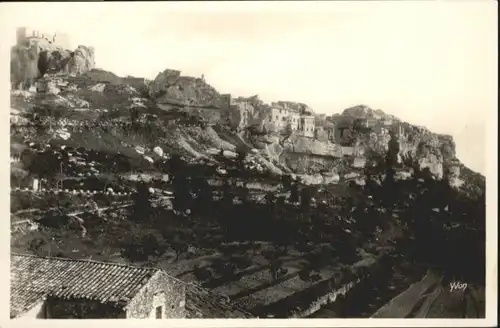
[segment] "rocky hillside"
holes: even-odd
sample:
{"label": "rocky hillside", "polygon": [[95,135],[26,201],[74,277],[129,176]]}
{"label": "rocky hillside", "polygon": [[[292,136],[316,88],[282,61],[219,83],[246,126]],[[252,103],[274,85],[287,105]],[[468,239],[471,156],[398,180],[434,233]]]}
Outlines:
{"label": "rocky hillside", "polygon": [[[467,169],[456,159],[454,142],[451,136],[435,134],[423,127],[414,126],[380,110],[375,110],[363,105],[348,108],[341,113],[316,121],[330,124],[332,131],[320,138],[319,133],[313,138],[305,137],[293,132],[277,131],[266,120],[270,107],[256,96],[236,99],[230,103],[228,96],[220,93],[202,78],[182,76],[180,71],[165,69],[152,81],[131,77],[121,78],[110,72],[94,68],[94,50],[80,45],[75,51],[55,47],[46,40],[29,39],[12,48],[11,68],[12,94],[11,108],[17,111],[16,117],[28,122],[41,118],[50,126],[48,130],[25,127],[16,130],[13,135],[13,141],[21,144],[38,140],[51,140],[102,151],[117,152],[148,162],[144,167],[155,166],[155,147],[161,148],[165,155],[177,152],[194,161],[210,161],[222,164],[214,157],[222,151],[231,151],[233,158],[237,147],[249,153],[249,165],[274,175],[291,172],[311,177],[316,175],[318,181],[334,181],[353,174],[362,174],[364,168],[373,158],[385,156],[392,133],[399,144],[399,160],[403,169],[410,158],[422,168],[429,168],[436,178],[451,177],[452,183],[458,187],[470,188],[471,183],[477,186],[478,176],[470,174],[461,176],[460,172]],[[287,106],[295,105],[318,117],[307,105],[286,102]]]}

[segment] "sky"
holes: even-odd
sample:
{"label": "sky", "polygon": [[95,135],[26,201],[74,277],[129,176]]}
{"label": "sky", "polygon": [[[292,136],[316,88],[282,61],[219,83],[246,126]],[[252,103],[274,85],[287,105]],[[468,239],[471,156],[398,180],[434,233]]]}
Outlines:
{"label": "sky", "polygon": [[96,53],[96,66],[120,75],[133,75],[152,79],[166,68],[181,70],[183,75],[200,76],[204,74],[206,81],[220,92],[241,96],[259,95],[264,101],[288,100],[307,103],[318,113],[332,114],[342,112],[346,108],[360,104],[392,114],[407,122],[425,126],[434,132],[452,135],[456,143],[458,158],[472,169],[486,174],[487,130],[496,129],[497,95],[497,2],[476,0],[455,2],[447,1],[386,1],[316,2],[312,1],[280,2],[208,2],[28,3],[3,3],[0,14],[12,32],[7,36],[11,44],[15,42],[15,26],[25,26],[68,33],[74,43],[94,46]]}

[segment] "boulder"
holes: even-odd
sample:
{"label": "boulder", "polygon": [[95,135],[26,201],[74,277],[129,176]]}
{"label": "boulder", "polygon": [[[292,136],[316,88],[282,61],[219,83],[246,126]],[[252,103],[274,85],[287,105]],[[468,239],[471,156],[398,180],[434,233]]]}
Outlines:
{"label": "boulder", "polygon": [[327,174],[323,175],[324,183],[327,184],[338,183],[340,181],[340,177],[339,174],[335,173],[331,173],[333,174]]}
{"label": "boulder", "polygon": [[239,155],[236,153],[231,151],[225,150],[223,152],[223,156],[227,158],[232,159],[236,158]]}
{"label": "boulder", "polygon": [[366,164],[366,160],[365,158],[355,157],[353,161],[352,167],[357,168],[364,168]]}
{"label": "boulder", "polygon": [[161,147],[157,146],[153,148],[153,150],[158,156],[162,157],[163,155],[163,149]]}
{"label": "boulder", "polygon": [[427,169],[438,179],[442,179],[443,177],[443,162],[437,156],[433,154],[429,154],[428,156],[421,158],[418,159],[418,164],[421,170]]}
{"label": "boulder", "polygon": [[216,155],[220,154],[220,150],[219,150],[215,148],[208,148],[206,151],[207,154],[212,155]]}

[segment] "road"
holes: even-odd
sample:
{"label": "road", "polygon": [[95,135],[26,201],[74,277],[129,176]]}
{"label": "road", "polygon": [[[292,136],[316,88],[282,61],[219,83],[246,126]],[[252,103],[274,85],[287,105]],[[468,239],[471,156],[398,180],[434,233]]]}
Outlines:
{"label": "road", "polygon": [[[83,210],[79,210],[71,213],[65,214],[66,215],[72,217],[78,216],[78,215],[86,213],[102,212],[111,209],[115,209],[129,207],[133,205],[133,202],[129,202],[125,204],[115,205],[113,205],[108,207],[104,207],[93,210],[89,210],[87,209]],[[36,218],[33,218],[29,219],[25,219],[17,221],[12,223],[13,225],[17,225],[29,222],[32,222],[37,220]]]}
{"label": "road", "polygon": [[406,290],[394,298],[378,310],[371,318],[426,318],[430,309],[435,301],[442,291],[442,275],[433,272],[429,270],[425,276],[419,281],[413,284]]}

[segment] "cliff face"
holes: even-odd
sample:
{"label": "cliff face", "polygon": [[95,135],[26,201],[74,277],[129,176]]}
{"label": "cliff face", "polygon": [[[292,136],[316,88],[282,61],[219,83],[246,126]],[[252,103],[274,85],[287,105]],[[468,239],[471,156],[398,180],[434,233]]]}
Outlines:
{"label": "cliff face", "polygon": [[[245,98],[240,97],[232,100],[228,97],[220,94],[211,86],[202,79],[182,76],[179,71],[167,69],[159,74],[149,85],[149,96],[162,108],[168,110],[175,108],[184,110],[192,115],[200,116],[210,123],[219,123],[230,126],[235,132],[242,132],[251,145],[274,160],[298,173],[315,174],[321,172],[346,172],[350,169],[361,169],[373,153],[384,156],[387,151],[391,132],[396,133],[399,144],[398,162],[403,165],[403,160],[409,156],[416,159],[421,168],[428,168],[436,178],[441,179],[448,173],[455,180],[459,179],[459,169],[456,164],[455,146],[451,137],[432,133],[424,128],[416,127],[380,110],[374,110],[364,105],[355,106],[347,109],[341,114],[322,120],[326,124],[345,126],[349,131],[349,140],[340,140],[337,136],[331,138],[318,132],[315,138],[307,138],[294,133],[288,134],[277,131],[273,123],[269,121],[270,106],[265,104],[256,96]],[[304,104],[280,101],[277,105],[298,110],[302,113],[313,114],[311,109]]]}
{"label": "cliff face", "polygon": [[[348,140],[344,140],[337,135],[332,142],[318,134],[315,138],[308,138],[293,133],[289,135],[276,133],[267,123],[265,119],[261,119],[249,138],[256,149],[260,149],[274,159],[299,174],[314,174],[327,172],[334,173],[358,171],[364,167],[373,154],[383,158],[388,151],[392,133],[399,149],[395,155],[399,164],[404,169],[408,164],[405,159],[412,158],[421,169],[428,168],[436,179],[448,178],[452,184],[460,185],[460,166],[455,154],[455,145],[452,136],[435,134],[424,128],[412,125],[380,110],[373,110],[366,106],[360,105],[345,110],[342,114],[331,117],[327,120],[328,124],[343,126],[349,129]],[[254,112],[255,117],[266,117],[266,111],[258,110]]]}
{"label": "cliff face", "polygon": [[94,68],[95,64],[95,54],[93,48],[80,45],[73,51],[52,45],[51,43],[44,39],[30,38],[21,43],[16,45],[11,48],[11,81],[13,89],[28,89],[33,85],[35,80],[47,74],[66,74],[75,75],[84,73]]}
{"label": "cliff face", "polygon": [[[382,155],[387,152],[391,132],[395,134],[399,144],[398,160],[401,164],[405,158],[412,158],[416,160],[421,169],[428,168],[433,175],[438,179],[442,179],[445,175],[449,176],[453,180],[458,179],[460,171],[455,151],[455,144],[451,136],[433,133],[424,127],[415,126],[407,122],[403,122],[391,115],[387,114],[380,110],[375,111],[365,106],[358,106],[345,110],[341,115],[336,117],[337,122],[345,122],[345,118],[352,118],[364,120],[369,120],[367,125],[357,126],[353,127],[353,137],[355,146],[363,150],[365,156],[371,153]],[[353,120],[351,124],[355,124]]]}

